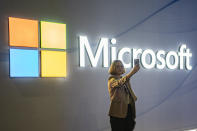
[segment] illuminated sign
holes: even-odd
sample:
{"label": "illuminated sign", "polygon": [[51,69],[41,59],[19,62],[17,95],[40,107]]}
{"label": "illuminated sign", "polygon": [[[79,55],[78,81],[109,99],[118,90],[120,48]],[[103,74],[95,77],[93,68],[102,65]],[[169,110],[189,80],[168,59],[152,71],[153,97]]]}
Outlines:
{"label": "illuminated sign", "polygon": [[[56,23],[43,21],[39,22],[36,20],[32,20],[10,17],[9,18],[9,34],[10,56],[10,77],[65,77],[67,76],[66,68],[66,24]],[[40,47],[39,41],[41,41],[41,45]]]}
{"label": "illuminated sign", "polygon": [[[174,51],[169,51],[167,52],[163,50],[159,50],[155,53],[152,49],[145,49],[147,50],[138,49],[132,48],[134,49],[128,48],[121,48],[117,54],[117,48],[115,47],[116,43],[116,39],[112,39],[111,41],[111,45],[109,45],[109,40],[108,38],[101,38],[98,47],[96,51],[95,56],[94,55],[91,48],[87,37],[85,36],[80,36],[79,38],[80,52],[80,67],[85,67],[85,51],[87,51],[87,54],[89,58],[90,62],[93,67],[96,67],[97,65],[102,52],[103,52],[103,66],[105,67],[109,67],[109,59],[108,61],[109,55],[109,46],[111,46],[110,48],[111,54],[111,62],[116,59],[118,59],[122,61],[125,67],[125,68],[129,68],[133,67],[134,63],[134,59],[139,58],[140,56],[142,66],[147,69],[157,68],[158,69],[163,69],[166,67],[170,69],[175,69],[179,68],[180,69],[184,69],[184,67],[188,70],[192,70],[192,66],[190,64],[190,59],[192,56],[192,54],[185,44],[181,45],[178,52]],[[132,60],[128,63],[124,62],[123,58],[126,53],[130,55]],[[147,62],[147,58],[151,58],[149,62]]]}
{"label": "illuminated sign", "polygon": [[[10,56],[10,77],[67,77],[66,62],[67,57],[66,50],[66,24],[56,23],[44,21],[31,20],[11,17],[9,17],[9,34]],[[103,53],[103,67],[109,67],[109,63],[117,59],[121,60],[126,68],[131,68],[134,64],[134,59],[140,58],[141,64],[144,68],[149,69],[155,68],[159,69],[163,69],[166,67],[170,69],[185,69],[190,70],[192,69],[190,57],[191,59],[192,54],[185,44],[180,45],[178,52],[174,51],[169,51],[167,52],[163,50],[154,51],[151,49],[145,49],[147,50],[125,47],[117,50],[116,43],[116,39],[111,39],[110,43],[108,38],[101,38],[99,42],[97,50],[93,53],[92,49],[86,36],[79,36],[80,56],[80,67],[86,67],[85,53],[89,57],[89,61],[93,67],[96,67],[101,57],[101,53]],[[128,54],[130,61],[125,62],[123,58]]]}

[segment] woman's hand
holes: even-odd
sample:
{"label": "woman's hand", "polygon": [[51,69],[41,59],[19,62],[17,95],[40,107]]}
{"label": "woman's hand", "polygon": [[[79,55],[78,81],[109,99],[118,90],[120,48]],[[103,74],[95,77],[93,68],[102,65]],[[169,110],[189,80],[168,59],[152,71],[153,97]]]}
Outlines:
{"label": "woman's hand", "polygon": [[126,75],[127,79],[130,79],[131,76],[135,74],[135,73],[139,71],[140,67],[139,65],[135,65],[133,69]]}
{"label": "woman's hand", "polygon": [[139,71],[140,67],[139,65],[135,65],[133,69],[133,72],[134,74]]}

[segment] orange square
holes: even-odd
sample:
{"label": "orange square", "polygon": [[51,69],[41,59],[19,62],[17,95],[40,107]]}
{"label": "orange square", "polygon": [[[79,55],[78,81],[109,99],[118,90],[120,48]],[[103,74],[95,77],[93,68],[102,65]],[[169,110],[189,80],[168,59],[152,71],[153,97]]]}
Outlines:
{"label": "orange square", "polygon": [[34,47],[38,48],[38,22],[37,20],[33,20],[23,19],[19,18],[9,17],[9,42],[10,46],[28,47]]}

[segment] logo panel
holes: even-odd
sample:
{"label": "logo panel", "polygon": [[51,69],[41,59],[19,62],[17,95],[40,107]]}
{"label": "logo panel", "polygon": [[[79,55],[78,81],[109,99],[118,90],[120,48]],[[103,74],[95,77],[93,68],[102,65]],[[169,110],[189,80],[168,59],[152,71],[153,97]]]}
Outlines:
{"label": "logo panel", "polygon": [[[66,66],[66,24],[49,22],[43,21],[39,22],[36,20],[32,20],[10,17],[9,18],[9,35],[10,57],[10,77],[67,77]],[[41,35],[39,38],[39,33]]]}

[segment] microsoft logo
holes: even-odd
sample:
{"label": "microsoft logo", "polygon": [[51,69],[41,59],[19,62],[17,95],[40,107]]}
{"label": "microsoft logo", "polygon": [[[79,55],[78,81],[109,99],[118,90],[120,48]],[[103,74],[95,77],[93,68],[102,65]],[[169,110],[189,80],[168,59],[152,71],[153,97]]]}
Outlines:
{"label": "microsoft logo", "polygon": [[24,19],[19,18],[9,17],[9,44],[10,50],[9,48],[10,54],[10,77],[67,77],[66,64],[66,24],[58,23],[43,21]]}

